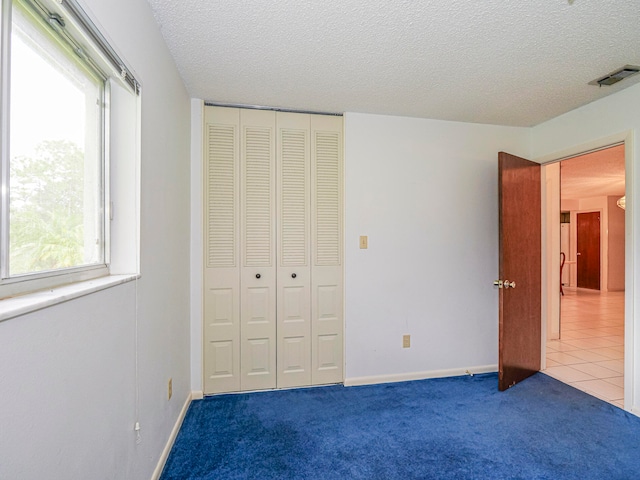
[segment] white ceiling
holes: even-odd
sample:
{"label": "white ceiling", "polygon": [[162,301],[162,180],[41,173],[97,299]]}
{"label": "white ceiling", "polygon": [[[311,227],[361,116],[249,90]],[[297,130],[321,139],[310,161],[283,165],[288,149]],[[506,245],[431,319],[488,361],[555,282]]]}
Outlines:
{"label": "white ceiling", "polygon": [[640,65],[640,0],[546,0],[524,1],[494,0],[423,0],[242,0],[148,0],[191,96],[213,102],[261,105],[311,111],[376,113],[517,126],[532,126],[639,82],[640,74],[610,87],[591,86],[587,83],[627,64]]}
{"label": "white ceiling", "polygon": [[562,199],[576,199],[610,195],[621,196],[625,195],[625,168],[624,145],[609,148],[566,160],[561,163],[561,193]]}

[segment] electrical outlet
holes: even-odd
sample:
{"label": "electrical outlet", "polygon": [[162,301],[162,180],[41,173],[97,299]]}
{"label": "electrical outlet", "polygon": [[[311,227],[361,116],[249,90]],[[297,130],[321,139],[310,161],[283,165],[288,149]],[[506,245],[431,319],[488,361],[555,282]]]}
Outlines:
{"label": "electrical outlet", "polygon": [[172,396],[172,378],[170,378],[168,382],[168,400],[170,400]]}
{"label": "electrical outlet", "polygon": [[368,236],[360,236],[360,249],[367,249],[368,247]]}
{"label": "electrical outlet", "polygon": [[410,335],[403,335],[403,348],[410,348]]}

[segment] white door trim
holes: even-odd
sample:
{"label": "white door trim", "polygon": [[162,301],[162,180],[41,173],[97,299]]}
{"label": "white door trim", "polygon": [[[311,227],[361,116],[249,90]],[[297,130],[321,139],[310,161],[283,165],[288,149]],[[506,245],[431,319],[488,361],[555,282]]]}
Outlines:
{"label": "white door trim", "polygon": [[[533,160],[543,165],[549,164],[580,155],[609,146],[623,142],[625,146],[626,209],[625,214],[625,337],[624,380],[624,409],[640,416],[640,409],[633,408],[637,401],[634,397],[634,368],[635,340],[634,335],[636,331],[640,332],[640,319],[636,319],[634,306],[635,278],[640,273],[640,269],[635,266],[634,246],[639,235],[635,231],[637,227],[634,217],[634,198],[633,194],[636,190],[633,159],[635,150],[632,130],[628,130],[613,135],[597,139],[537,158]],[[548,269],[543,269],[542,280],[542,296],[543,300],[542,319],[542,343],[541,347],[543,364],[546,357],[547,312],[544,306],[550,294],[551,277],[556,274]],[[547,226],[543,219],[542,232],[542,245],[543,257],[550,249],[546,238]],[[543,195],[543,212],[545,207]]]}

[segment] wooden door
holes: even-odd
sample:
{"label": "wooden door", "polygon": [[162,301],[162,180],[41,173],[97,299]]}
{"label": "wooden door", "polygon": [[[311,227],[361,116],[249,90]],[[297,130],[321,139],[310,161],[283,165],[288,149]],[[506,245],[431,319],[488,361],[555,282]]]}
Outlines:
{"label": "wooden door", "polygon": [[277,281],[278,285],[277,322],[278,327],[277,360],[277,388],[311,385],[311,317],[310,294],[311,282],[310,251],[310,162],[309,115],[294,113],[278,112],[277,118],[278,200],[278,264]]}
{"label": "wooden door", "polygon": [[234,108],[207,107],[205,111],[203,193],[204,199],[204,300],[203,331],[204,393],[209,394],[240,390],[240,299],[239,220],[239,110]]}
{"label": "wooden door", "polygon": [[499,390],[505,390],[538,371],[541,360],[541,187],[540,165],[500,151],[499,158],[499,277],[505,284],[499,291]]}
{"label": "wooden door", "polygon": [[600,212],[577,213],[577,283],[578,288],[600,289]]}
{"label": "wooden door", "polygon": [[275,193],[275,112],[258,110],[240,110],[241,144],[240,148],[241,208],[241,270],[240,349],[241,391],[276,388],[276,288]]}
{"label": "wooden door", "polygon": [[343,373],[343,265],[342,245],[343,241],[343,189],[342,185],[343,155],[343,124],[342,117],[321,115],[312,115],[311,120],[311,169],[312,253],[312,284],[311,288],[312,322],[312,385],[343,382]]}

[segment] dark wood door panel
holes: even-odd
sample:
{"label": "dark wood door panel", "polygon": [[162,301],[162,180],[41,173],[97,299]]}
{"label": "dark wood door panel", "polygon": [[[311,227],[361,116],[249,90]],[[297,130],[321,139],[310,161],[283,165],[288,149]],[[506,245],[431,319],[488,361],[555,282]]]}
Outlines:
{"label": "dark wood door panel", "polygon": [[499,288],[499,389],[504,390],[540,370],[541,354],[541,200],[540,165],[521,158],[502,152],[499,155],[499,215],[500,241],[499,267],[500,279],[504,281],[515,282],[515,288]]}
{"label": "dark wood door panel", "polygon": [[577,213],[576,227],[577,229],[577,287],[600,290],[601,261],[600,256],[600,212]]}

